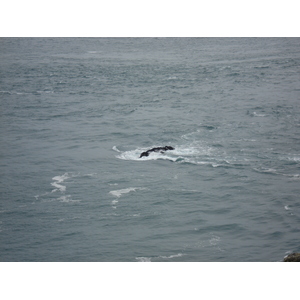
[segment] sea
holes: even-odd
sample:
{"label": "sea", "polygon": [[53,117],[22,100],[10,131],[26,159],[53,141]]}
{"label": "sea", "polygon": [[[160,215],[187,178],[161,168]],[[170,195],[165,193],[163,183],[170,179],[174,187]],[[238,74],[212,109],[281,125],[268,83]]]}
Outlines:
{"label": "sea", "polygon": [[[42,38],[0,38],[0,262],[280,262],[288,254],[300,251],[300,38],[187,38]],[[171,146],[174,150],[155,152],[140,158],[141,153],[153,148]]]}

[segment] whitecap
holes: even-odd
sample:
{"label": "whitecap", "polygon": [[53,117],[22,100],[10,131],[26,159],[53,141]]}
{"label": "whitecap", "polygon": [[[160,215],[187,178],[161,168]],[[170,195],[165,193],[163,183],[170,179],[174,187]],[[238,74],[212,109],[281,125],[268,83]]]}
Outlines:
{"label": "whitecap", "polygon": [[109,192],[110,194],[119,198],[123,194],[130,193],[128,192],[139,190],[143,190],[146,188],[138,188],[134,187],[130,187],[128,188],[117,190],[111,191]]}
{"label": "whitecap", "polygon": [[62,185],[61,183],[65,181],[66,179],[70,178],[68,173],[66,173],[60,176],[56,176],[51,179],[55,181],[51,183],[52,186],[56,188],[57,189],[52,190],[52,193],[57,191],[58,189],[61,192],[65,192],[66,190],[66,186]]}
{"label": "whitecap", "polygon": [[136,260],[140,262],[151,262],[151,258],[147,257],[136,257]]}
{"label": "whitecap", "polygon": [[205,147],[201,145],[188,145],[186,146],[181,146],[177,147],[171,152],[172,154],[184,157],[193,156],[204,155],[208,155],[211,153],[212,149],[213,148],[208,147]]}
{"label": "whitecap", "polygon": [[[115,157],[124,160],[131,160],[140,161],[145,160],[146,157],[142,157],[144,158],[142,159],[139,158],[140,154],[144,151],[146,151],[146,148],[145,150],[141,149],[135,149],[137,150],[132,150],[123,152]],[[117,148],[113,149],[118,152],[120,152]]]}
{"label": "whitecap", "polygon": [[113,146],[112,149],[117,152],[122,152],[115,146]]}
{"label": "whitecap", "polygon": [[65,195],[67,196],[62,196],[57,199],[58,201],[63,202],[69,203],[70,202],[80,202],[80,200],[73,200],[71,197],[71,195]]}
{"label": "whitecap", "polygon": [[289,157],[287,158],[289,161],[300,162],[300,157],[299,156],[297,157]]}
{"label": "whitecap", "polygon": [[[148,150],[150,148],[159,147],[155,145],[147,148],[139,148],[132,150],[122,152],[114,146],[113,149],[120,154],[115,157],[124,160],[131,160],[141,162],[149,161],[154,160],[167,160],[178,163],[187,163],[198,164],[198,159],[198,158],[202,156],[209,157],[216,151],[214,148],[201,144],[193,142],[191,144],[179,146],[175,145],[175,149],[163,152],[164,153],[158,152],[151,152],[149,156],[144,156],[140,158],[141,153]],[[202,164],[201,161],[199,164]]]}
{"label": "whitecap", "polygon": [[85,174],[82,176],[87,177],[93,177],[97,176],[97,173],[88,173],[90,174]]}
{"label": "whitecap", "polygon": [[56,188],[57,189],[52,190],[52,192],[56,192],[58,190],[61,192],[65,192],[66,190],[66,186],[61,185],[55,182],[54,182],[50,184],[52,185],[52,186]]}
{"label": "whitecap", "polygon": [[1,94],[13,94],[9,91],[0,91]]}
{"label": "whitecap", "polygon": [[124,152],[116,156],[118,158],[124,160],[144,161],[155,160],[162,159],[176,161],[177,158],[164,154],[157,152],[155,152],[151,153],[148,157],[144,156],[141,158],[140,159],[140,154],[149,149],[143,148],[145,149],[138,149],[127,151]]}
{"label": "whitecap", "polygon": [[183,255],[182,253],[177,253],[179,254],[176,254],[168,256],[160,256],[160,258],[165,259],[170,259],[180,257],[184,256]]}
{"label": "whitecap", "polygon": [[152,152],[148,157],[145,156],[141,158],[136,159],[139,161],[159,160],[167,160],[175,162],[181,160],[183,160],[183,158],[175,157],[170,154],[156,152]]}
{"label": "whitecap", "polygon": [[213,245],[214,246],[218,244],[220,240],[220,237],[218,236],[212,236],[212,237],[209,241],[210,245]]}
{"label": "whitecap", "polygon": [[272,168],[267,168],[261,167],[260,169],[258,168],[253,168],[253,170],[258,172],[261,173],[266,173],[277,174],[278,176],[277,170]]}
{"label": "whitecap", "polygon": [[52,178],[54,180],[58,182],[59,183],[60,183],[69,178],[70,178],[68,174],[69,173],[66,173],[60,176],[56,176]]}
{"label": "whitecap", "polygon": [[267,115],[263,114],[259,114],[255,112],[253,112],[253,116],[258,117],[264,117]]}

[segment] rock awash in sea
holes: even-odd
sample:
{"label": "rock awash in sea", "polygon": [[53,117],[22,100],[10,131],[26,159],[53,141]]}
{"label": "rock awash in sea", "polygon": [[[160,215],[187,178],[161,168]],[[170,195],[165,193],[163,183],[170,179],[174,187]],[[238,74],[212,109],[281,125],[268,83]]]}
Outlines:
{"label": "rock awash in sea", "polygon": [[294,253],[290,254],[284,258],[284,262],[300,262],[300,253]]}
{"label": "rock awash in sea", "polygon": [[157,147],[153,148],[141,153],[140,156],[140,158],[144,156],[150,156],[148,155],[152,152],[157,152],[164,153],[164,152],[169,150],[173,150],[176,149],[171,146],[166,146],[164,147]]}

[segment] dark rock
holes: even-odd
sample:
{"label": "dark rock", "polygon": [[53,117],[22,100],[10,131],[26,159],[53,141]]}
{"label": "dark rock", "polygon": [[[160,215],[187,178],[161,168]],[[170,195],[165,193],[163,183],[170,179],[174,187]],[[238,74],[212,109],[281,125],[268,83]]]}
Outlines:
{"label": "dark rock", "polygon": [[171,150],[176,150],[171,146],[167,146],[163,147],[157,147],[150,149],[145,152],[143,152],[140,154],[140,158],[144,156],[149,156],[150,152],[157,152],[164,153],[164,151]]}
{"label": "dark rock", "polygon": [[293,253],[289,255],[284,258],[284,262],[300,262],[300,253]]}

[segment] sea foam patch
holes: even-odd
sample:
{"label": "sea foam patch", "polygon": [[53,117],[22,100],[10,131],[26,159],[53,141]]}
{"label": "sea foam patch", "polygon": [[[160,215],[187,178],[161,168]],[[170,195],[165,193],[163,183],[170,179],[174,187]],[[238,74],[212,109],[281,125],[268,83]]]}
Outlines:
{"label": "sea foam patch", "polygon": [[200,149],[200,150],[195,147],[188,147],[190,146],[185,147],[183,146],[179,147],[175,146],[175,149],[166,151],[152,152],[147,156],[140,157],[141,153],[153,148],[159,147],[155,145],[147,148],[139,148],[127,151],[122,152],[114,145],[113,150],[119,153],[116,157],[123,160],[145,161],[154,160],[169,160],[175,162],[185,161],[185,157],[186,158],[204,153],[207,154],[208,149]]}
{"label": "sea foam patch", "polygon": [[62,196],[57,199],[58,201],[67,203],[71,202],[75,202],[77,203],[81,201],[79,200],[73,200],[71,197],[71,195],[64,195],[66,196]]}
{"label": "sea foam patch", "polygon": [[168,256],[160,256],[160,258],[165,259],[171,259],[179,257],[182,257],[184,255],[181,253],[177,253],[179,254],[176,254]]}
{"label": "sea foam patch", "polygon": [[135,259],[139,262],[151,262],[152,260],[156,261],[160,261],[171,260],[177,258],[179,258],[185,255],[186,254],[180,253],[179,253],[172,255],[168,256],[164,256],[148,257],[136,257]]}
{"label": "sea foam patch", "polygon": [[55,192],[59,190],[61,192],[65,192],[66,190],[66,186],[65,186],[60,183],[63,183],[66,179],[70,178],[68,174],[69,173],[66,173],[60,176],[56,176],[51,179],[55,181],[51,183],[52,186],[56,188],[57,189],[52,190],[52,192]]}
{"label": "sea foam patch", "polygon": [[50,191],[51,192],[46,192],[42,194],[36,195],[34,197],[36,201],[47,202],[52,202],[73,203],[78,203],[82,201],[80,200],[73,200],[71,195],[66,195],[66,192],[67,188],[66,183],[75,183],[73,182],[65,182],[70,178],[74,179],[76,183],[77,178],[81,179],[86,178],[91,178],[96,177],[97,173],[80,174],[80,173],[67,172],[63,174],[55,176],[52,179],[51,186],[55,188]]}
{"label": "sea foam patch", "polygon": [[136,257],[135,259],[139,262],[151,262],[151,258],[149,257]]}
{"label": "sea foam patch", "polygon": [[130,192],[138,190],[145,190],[145,188],[134,187],[131,187],[127,188],[118,190],[110,191],[109,194],[110,194],[118,198],[119,198],[124,194],[130,193]]}

